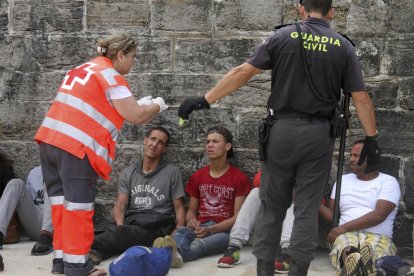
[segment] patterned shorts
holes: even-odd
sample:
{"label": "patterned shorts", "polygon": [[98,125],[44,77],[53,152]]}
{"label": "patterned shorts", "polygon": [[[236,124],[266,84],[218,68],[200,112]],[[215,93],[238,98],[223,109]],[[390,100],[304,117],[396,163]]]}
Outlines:
{"label": "patterned shorts", "polygon": [[396,255],[397,250],[391,239],[383,235],[379,234],[375,234],[370,232],[358,231],[344,233],[337,237],[334,243],[331,251],[329,255],[330,256],[332,265],[336,268],[337,271],[340,271],[340,260],[343,249],[349,246],[352,246],[358,248],[359,243],[365,240],[370,243],[373,250],[374,256],[374,261],[378,258],[385,256],[389,256]]}

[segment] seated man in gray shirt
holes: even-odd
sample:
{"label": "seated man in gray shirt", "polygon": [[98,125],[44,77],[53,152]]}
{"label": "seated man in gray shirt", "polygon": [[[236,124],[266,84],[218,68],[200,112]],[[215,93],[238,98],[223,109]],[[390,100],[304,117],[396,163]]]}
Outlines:
{"label": "seated man in gray shirt", "polygon": [[166,163],[161,156],[166,152],[170,134],[165,128],[158,126],[148,130],[144,142],[143,160],[138,160],[132,165],[123,170],[119,181],[117,198],[113,210],[114,223],[106,227],[103,232],[95,236],[89,255],[90,259],[96,264],[114,255],[120,254],[130,247],[137,245],[150,246],[157,237],[168,235],[178,227],[185,225],[185,211],[183,202],[184,190],[181,172],[176,166]]}

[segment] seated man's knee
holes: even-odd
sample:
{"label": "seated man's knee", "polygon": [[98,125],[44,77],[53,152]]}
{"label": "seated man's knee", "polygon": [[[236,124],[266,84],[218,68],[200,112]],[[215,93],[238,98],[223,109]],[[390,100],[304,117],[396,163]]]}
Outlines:
{"label": "seated man's knee", "polygon": [[8,189],[21,189],[25,187],[25,185],[24,181],[18,178],[13,178],[15,179],[11,179],[7,184],[5,190]]}

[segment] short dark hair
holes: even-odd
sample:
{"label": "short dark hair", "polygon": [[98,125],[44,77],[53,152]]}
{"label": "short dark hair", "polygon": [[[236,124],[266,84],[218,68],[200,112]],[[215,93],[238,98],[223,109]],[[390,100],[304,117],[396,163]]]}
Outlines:
{"label": "short dark hair", "polygon": [[[208,129],[207,134],[208,135],[213,133],[217,133],[223,136],[226,143],[230,143],[233,144],[233,136],[229,130],[223,126],[215,126]],[[233,145],[232,147],[227,153],[227,158],[233,158],[234,156]]]}
{"label": "short dark hair", "polygon": [[360,144],[364,144],[365,140],[364,139],[360,139],[355,141],[354,140],[353,145]]}
{"label": "short dark hair", "polygon": [[170,135],[167,129],[161,126],[156,126],[151,128],[146,132],[145,137],[147,138],[151,135],[152,131],[157,130],[162,132],[166,134],[167,136],[167,140],[165,146],[167,146],[170,138]]}
{"label": "short dark hair", "polygon": [[317,11],[321,12],[323,16],[326,16],[332,6],[332,0],[300,0],[300,5],[301,3],[304,7],[306,12]]}

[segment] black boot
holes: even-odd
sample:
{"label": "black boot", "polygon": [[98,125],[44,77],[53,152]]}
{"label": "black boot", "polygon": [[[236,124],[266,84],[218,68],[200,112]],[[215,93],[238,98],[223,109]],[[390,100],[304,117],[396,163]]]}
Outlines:
{"label": "black boot", "polygon": [[293,259],[290,263],[289,266],[289,270],[288,275],[295,276],[305,276],[308,274],[308,270],[310,265],[310,262],[306,262],[298,260]]}
{"label": "black boot", "polygon": [[274,274],[274,261],[265,260],[261,259],[257,259],[257,276],[273,276]]}

